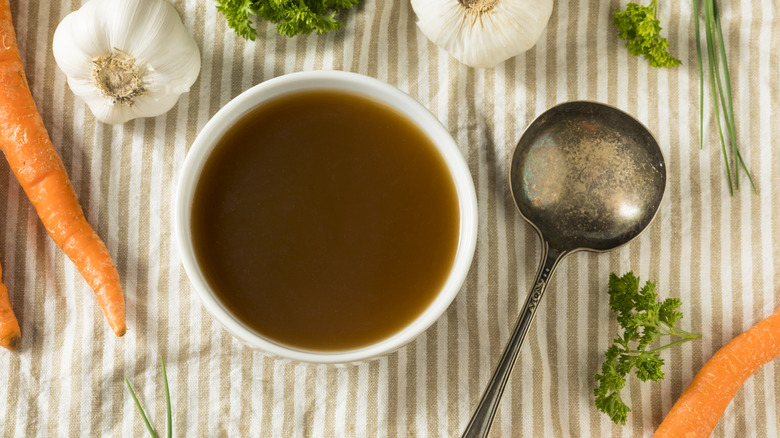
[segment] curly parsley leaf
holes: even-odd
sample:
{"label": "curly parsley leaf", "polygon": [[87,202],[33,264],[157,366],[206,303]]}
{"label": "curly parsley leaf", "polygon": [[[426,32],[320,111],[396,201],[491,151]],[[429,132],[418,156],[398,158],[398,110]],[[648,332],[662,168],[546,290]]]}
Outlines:
{"label": "curly parsley leaf", "polygon": [[217,10],[224,15],[228,24],[237,34],[246,39],[253,40],[257,37],[257,30],[253,21],[254,17],[260,18],[273,23],[277,25],[277,32],[290,38],[301,33],[307,35],[313,32],[321,34],[339,29],[343,24],[335,18],[340,10],[353,8],[360,0],[217,0]]}
{"label": "curly parsley leaf", "polygon": [[257,34],[252,22],[252,17],[255,13],[252,0],[218,0],[217,9],[225,18],[229,27],[233,29],[238,35],[248,40],[255,40]]}
{"label": "curly parsley leaf", "polygon": [[[662,350],[701,337],[675,327],[675,323],[681,319],[683,315],[678,309],[681,305],[679,298],[668,298],[659,303],[655,289],[657,283],[648,281],[640,288],[640,280],[631,271],[620,278],[612,272],[609,281],[609,303],[623,331],[605,352],[605,361],[602,366],[601,373],[594,376],[598,385],[594,391],[596,408],[609,415],[614,423],[625,424],[630,409],[620,397],[620,391],[625,387],[628,375],[633,371],[641,381],[657,381],[663,379],[664,375],[662,368],[664,361],[658,353]],[[659,347],[647,349],[662,336],[672,336],[680,339]]]}
{"label": "curly parsley leaf", "polygon": [[628,3],[625,11],[617,9],[613,14],[613,23],[618,30],[618,37],[626,41],[626,46],[631,54],[637,56],[643,56],[653,67],[672,67],[680,65],[681,61],[671,55],[668,51],[669,41],[660,36],[661,27],[659,21],[656,17],[657,13],[657,0],[653,0],[648,6],[642,6],[635,3]]}

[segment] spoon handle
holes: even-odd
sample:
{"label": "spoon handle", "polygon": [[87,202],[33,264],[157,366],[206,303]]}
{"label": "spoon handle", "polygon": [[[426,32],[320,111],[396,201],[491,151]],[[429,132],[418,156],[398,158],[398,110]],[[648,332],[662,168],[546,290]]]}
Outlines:
{"label": "spoon handle", "polygon": [[478,406],[461,438],[482,438],[487,437],[502,395],[510,375],[537,309],[550,277],[566,253],[549,248],[548,243],[542,240],[542,259],[534,283],[503,353],[485,390]]}

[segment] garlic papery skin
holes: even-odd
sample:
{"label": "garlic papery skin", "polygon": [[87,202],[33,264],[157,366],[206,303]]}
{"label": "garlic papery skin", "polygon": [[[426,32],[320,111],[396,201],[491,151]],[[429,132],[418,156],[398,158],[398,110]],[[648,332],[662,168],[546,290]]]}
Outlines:
{"label": "garlic papery skin", "polygon": [[175,8],[166,0],[91,0],[79,9],[66,16],[59,24],[54,34],[53,51],[56,63],[65,74],[70,88],[74,94],[84,100],[97,119],[107,124],[119,124],[138,117],[152,117],[165,113],[173,107],[181,94],[188,91],[199,75],[201,62],[199,48],[183,24]]}
{"label": "garlic papery skin", "polygon": [[428,39],[464,64],[479,68],[489,68],[526,51],[535,45],[548,23],[552,10],[553,0],[411,0],[411,4],[418,18],[418,26]]}

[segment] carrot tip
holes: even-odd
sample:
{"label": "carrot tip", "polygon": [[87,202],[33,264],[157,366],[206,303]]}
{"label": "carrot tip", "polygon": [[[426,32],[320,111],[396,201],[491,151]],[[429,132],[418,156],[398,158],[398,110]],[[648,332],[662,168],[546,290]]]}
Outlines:
{"label": "carrot tip", "polygon": [[119,323],[111,324],[111,327],[117,337],[121,337],[125,334],[127,330],[126,325],[123,322]]}
{"label": "carrot tip", "polygon": [[3,340],[0,344],[1,345],[10,351],[15,351],[17,347],[21,344],[21,336],[19,335],[12,335],[12,336],[8,338]]}

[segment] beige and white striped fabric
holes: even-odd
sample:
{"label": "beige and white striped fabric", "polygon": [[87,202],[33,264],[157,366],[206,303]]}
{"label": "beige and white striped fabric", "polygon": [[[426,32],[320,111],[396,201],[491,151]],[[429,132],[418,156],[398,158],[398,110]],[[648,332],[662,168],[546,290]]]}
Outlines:
{"label": "beige and white striped fabric", "polygon": [[[556,0],[550,24],[534,49],[491,70],[466,68],[428,42],[418,29],[408,0],[363,0],[359,8],[343,15],[348,25],[337,33],[288,39],[277,36],[272,26],[260,25],[257,42],[244,42],[227,29],[212,0],[177,0],[174,4],[202,50],[203,67],[198,81],[168,114],[112,127],[96,122],[84,104],[73,96],[52,57],[51,44],[55,25],[83,0],[10,0],[22,58],[36,103],[70,174],[85,211],[117,262],[127,297],[128,334],[117,339],[108,328],[89,288],[47,235],[6,164],[0,162],[0,262],[24,338],[19,352],[0,351],[0,435],[8,437],[55,436],[142,436],[146,433],[122,381],[129,376],[159,431],[164,429],[164,404],[159,356],[166,358],[173,402],[175,436],[195,437],[455,437],[465,426],[497,359],[532,280],[540,252],[536,235],[515,211],[505,182],[510,154],[526,124],[545,109],[565,100],[586,99],[610,103],[638,117],[658,135],[669,169],[667,194],[656,221],[639,239],[611,254],[577,254],[563,262],[548,290],[501,405],[491,437],[649,436],[703,363],[720,346],[780,306],[780,124],[780,4],[775,0],[720,1],[734,92],[737,128],[743,154],[758,183],[758,195],[745,186],[732,198],[728,190],[710,102],[706,102],[705,148],[698,148],[698,82],[691,2],[660,1],[660,18],[672,49],[685,63],[677,69],[659,70],[628,54],[611,24],[611,12],[626,1]],[[286,73],[316,69],[353,71],[376,77],[409,93],[436,114],[456,139],[471,169],[478,193],[480,226],[477,253],[465,285],[445,315],[421,337],[392,355],[357,366],[338,367],[295,364],[269,358],[238,343],[201,308],[181,267],[172,233],[172,200],[178,171],[196,134],[219,108],[250,86]],[[702,339],[664,353],[666,378],[658,384],[631,382],[623,392],[633,410],[625,427],[615,426],[593,407],[594,376],[619,325],[609,311],[606,288],[609,273],[631,271],[658,282],[660,294],[683,298],[683,327],[703,333]],[[718,437],[776,437],[780,428],[780,362],[774,361],[748,380],[713,433]]]}

